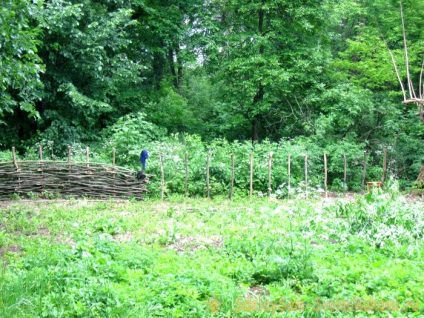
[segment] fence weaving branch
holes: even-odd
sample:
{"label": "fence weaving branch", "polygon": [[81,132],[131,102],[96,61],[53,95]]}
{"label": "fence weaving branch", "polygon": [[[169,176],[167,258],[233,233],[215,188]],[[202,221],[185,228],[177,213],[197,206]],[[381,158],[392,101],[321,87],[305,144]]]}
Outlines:
{"label": "fence weaving branch", "polygon": [[104,199],[114,197],[136,198],[141,199],[144,192],[147,191],[145,184],[146,180],[138,180],[132,170],[100,163],[90,163],[89,167],[86,163],[75,163],[52,161],[43,161],[40,167],[40,161],[19,161],[19,170],[15,169],[18,163],[14,160],[13,162],[4,162],[0,163],[0,200],[7,200],[13,197],[13,195],[28,195],[29,193],[42,194],[47,192],[69,197],[81,197],[100,198]]}

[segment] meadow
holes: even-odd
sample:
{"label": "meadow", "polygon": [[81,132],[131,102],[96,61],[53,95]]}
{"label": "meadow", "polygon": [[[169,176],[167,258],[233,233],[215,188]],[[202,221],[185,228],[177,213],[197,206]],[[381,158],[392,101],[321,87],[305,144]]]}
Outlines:
{"label": "meadow", "polygon": [[173,196],[164,201],[149,198],[144,201],[36,200],[20,200],[0,203],[0,317],[332,317],[424,317],[424,202],[394,193],[371,193],[349,198],[344,197],[331,199],[298,197],[287,200],[261,198],[229,200],[217,197],[212,200]]}

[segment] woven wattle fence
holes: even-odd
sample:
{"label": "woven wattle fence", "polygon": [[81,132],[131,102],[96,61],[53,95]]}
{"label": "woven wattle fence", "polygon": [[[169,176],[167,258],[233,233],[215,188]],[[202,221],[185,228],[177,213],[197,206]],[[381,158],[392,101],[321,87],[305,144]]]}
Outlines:
{"label": "woven wattle fence", "polygon": [[21,197],[29,196],[35,194],[56,194],[62,197],[81,197],[106,199],[111,198],[132,198],[141,199],[144,192],[147,191],[145,184],[146,180],[138,180],[134,171],[120,167],[99,163],[84,163],[49,161],[14,161],[10,162],[4,162],[0,163],[0,200],[8,200],[17,195]]}

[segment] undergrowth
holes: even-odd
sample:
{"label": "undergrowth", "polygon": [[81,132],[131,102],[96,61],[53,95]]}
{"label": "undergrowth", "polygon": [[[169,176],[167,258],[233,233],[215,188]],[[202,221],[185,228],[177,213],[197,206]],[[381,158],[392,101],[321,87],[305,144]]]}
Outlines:
{"label": "undergrowth", "polygon": [[0,214],[0,253],[2,264],[0,283],[0,317],[347,317],[399,317],[424,315],[424,247],[424,203],[407,200],[400,196],[381,193],[372,193],[351,201],[340,199],[335,201],[311,199],[307,200],[272,201],[264,198],[247,201],[210,200],[173,198],[166,202],[151,200],[140,202],[91,202],[82,200],[31,203],[15,202],[2,208]]}

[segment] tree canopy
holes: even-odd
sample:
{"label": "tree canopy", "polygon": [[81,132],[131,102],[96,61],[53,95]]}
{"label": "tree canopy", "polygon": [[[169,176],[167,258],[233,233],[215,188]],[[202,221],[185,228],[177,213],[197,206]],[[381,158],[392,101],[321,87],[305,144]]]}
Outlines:
{"label": "tree canopy", "polygon": [[[144,121],[163,132],[197,134],[206,140],[221,137],[231,140],[277,140],[305,136],[325,145],[337,140],[345,140],[375,148],[402,143],[401,149],[408,149],[408,145],[422,142],[424,133],[417,121],[415,108],[401,103],[403,98],[399,83],[407,88],[410,84],[422,97],[423,87],[422,81],[424,48],[423,2],[418,0],[363,1],[343,0],[339,1],[255,0],[247,2],[236,0],[144,0],[109,0],[105,1],[89,0],[2,0],[0,20],[0,147],[8,148],[15,144],[23,150],[36,143],[53,145],[54,151],[61,152],[68,144],[101,142],[129,116],[142,116]],[[405,56],[405,42],[409,52]]]}

